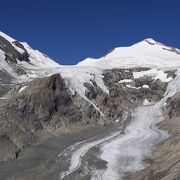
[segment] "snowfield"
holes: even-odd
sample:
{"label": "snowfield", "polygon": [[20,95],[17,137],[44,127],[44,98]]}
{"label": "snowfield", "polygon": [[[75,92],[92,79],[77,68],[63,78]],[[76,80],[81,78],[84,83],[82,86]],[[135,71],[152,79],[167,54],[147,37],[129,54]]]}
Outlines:
{"label": "snowfield", "polygon": [[147,67],[159,69],[167,69],[171,68],[180,67],[180,54],[177,52],[180,52],[178,49],[174,49],[172,48],[157,42],[152,39],[146,39],[129,47],[122,47],[116,48],[110,53],[106,55],[106,56],[99,59],[91,59],[89,58],[77,64],[77,66],[96,66],[100,67],[104,69],[121,68],[126,68],[139,67],[139,66],[143,67]]}
{"label": "snowfield", "polygon": [[137,72],[133,72],[133,77],[135,78],[139,78],[145,76],[150,76],[155,80],[159,79],[160,80],[163,82],[168,82],[174,79],[171,77],[167,77],[167,73],[166,73],[162,70],[155,69],[151,69],[147,71]]}

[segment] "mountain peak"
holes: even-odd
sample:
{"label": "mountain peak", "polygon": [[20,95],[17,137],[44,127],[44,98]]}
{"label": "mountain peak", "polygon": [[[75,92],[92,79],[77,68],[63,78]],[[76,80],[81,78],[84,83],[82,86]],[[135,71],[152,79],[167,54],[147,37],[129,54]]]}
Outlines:
{"label": "mountain peak", "polygon": [[151,44],[156,44],[158,42],[151,38],[145,38],[147,39],[142,40]]}
{"label": "mountain peak", "polygon": [[158,45],[165,46],[165,45],[157,41],[152,38],[147,38],[133,45],[140,44],[147,44],[148,43],[150,45]]}
{"label": "mountain peak", "polygon": [[140,46],[139,45],[147,47],[147,45],[159,47],[157,48],[171,48],[175,49],[172,47],[157,41],[152,38],[147,38],[133,45],[134,46],[138,46],[136,45]]}

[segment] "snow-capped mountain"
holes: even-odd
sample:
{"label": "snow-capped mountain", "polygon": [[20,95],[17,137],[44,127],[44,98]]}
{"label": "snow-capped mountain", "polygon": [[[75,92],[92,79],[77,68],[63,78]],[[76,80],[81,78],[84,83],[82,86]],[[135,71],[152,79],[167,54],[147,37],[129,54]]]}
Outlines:
{"label": "snow-capped mountain", "polygon": [[[59,159],[66,166],[59,173],[58,179],[71,178],[75,173],[78,180],[88,175],[91,179],[118,180],[130,173],[134,173],[146,167],[150,163],[143,161],[150,155],[154,145],[168,137],[168,133],[155,128],[155,124],[161,120],[163,107],[168,117],[180,116],[179,104],[180,98],[178,92],[180,88],[180,50],[167,46],[149,38],[128,47],[120,47],[116,48],[105,56],[98,59],[88,58],[72,66],[64,66],[60,65],[42,53],[33,49],[26,43],[18,41],[1,32],[0,33],[0,132],[0,161],[7,161],[17,158],[21,149],[35,142],[37,138],[43,139],[47,138],[47,134],[53,137],[54,133],[60,133],[69,131],[73,128],[83,128],[89,125],[114,125],[103,134],[95,136],[89,140],[85,140],[69,147],[59,154]],[[101,163],[106,162],[104,168],[94,166],[91,157],[88,166],[89,158],[87,152],[91,151],[92,147],[96,147],[98,150],[95,156],[96,161]],[[173,161],[167,164],[176,169],[176,163]],[[152,176],[156,176],[156,170],[149,174]],[[85,166],[83,160],[85,155],[87,155]],[[17,175],[12,174],[13,180]],[[171,151],[169,156],[174,157]],[[83,173],[78,173],[80,168]],[[93,157],[94,151],[90,156]],[[170,168],[164,168],[169,171]]]}
{"label": "snow-capped mountain", "polygon": [[120,68],[133,67],[139,67],[139,66],[159,68],[172,68],[176,67],[180,65],[180,51],[179,49],[170,47],[160,43],[150,38],[149,38],[140,42],[128,47],[120,47],[116,48],[110,52],[110,53],[103,57],[99,59],[88,58],[82,61],[77,64],[79,66],[98,66],[104,69]]}
{"label": "snow-capped mountain", "polygon": [[18,69],[14,68],[17,66],[20,68],[24,69],[25,71],[29,69],[37,69],[51,67],[57,67],[60,65],[54,61],[47,56],[37,50],[33,50],[28,44],[24,42],[20,42],[10,37],[2,32],[0,32],[0,60],[1,60],[0,64],[0,68],[5,71],[7,72],[14,77],[17,77],[18,73],[18,72],[15,71]]}
{"label": "snow-capped mountain", "polygon": [[48,76],[56,73],[60,73],[65,80],[69,89],[73,92],[77,92],[83,96],[84,96],[86,88],[83,84],[87,82],[92,84],[91,80],[95,80],[104,92],[108,93],[108,90],[103,81],[103,71],[108,69],[125,68],[144,67],[160,69],[168,70],[180,67],[180,49],[170,47],[160,43],[150,38],[144,40],[131,46],[127,47],[119,47],[115,49],[105,56],[98,59],[88,58],[80,62],[76,65],[72,66],[62,66],[57,63],[51,59],[47,56],[37,50],[33,50],[27,43],[23,42],[19,42],[16,40],[1,32],[0,33],[0,51],[1,69],[7,72],[13,77],[19,81],[28,81],[35,78]]}

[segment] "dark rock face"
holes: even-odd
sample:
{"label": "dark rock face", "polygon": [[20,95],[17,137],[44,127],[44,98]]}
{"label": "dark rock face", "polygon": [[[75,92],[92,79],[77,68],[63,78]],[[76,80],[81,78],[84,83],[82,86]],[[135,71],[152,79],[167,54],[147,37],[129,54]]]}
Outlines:
{"label": "dark rock face", "polygon": [[[123,96],[123,94],[127,94],[124,96],[128,98],[127,96],[131,97],[131,100],[136,101],[147,99],[150,101],[156,101],[162,98],[165,91],[166,91],[167,83],[165,83],[159,80],[160,79],[155,80],[151,79],[153,78],[149,76],[145,76],[135,79],[133,76],[133,72],[137,72],[150,70],[147,68],[137,68],[133,69],[129,69],[117,70],[107,71],[104,73],[104,77],[105,85],[110,88],[110,93],[115,96]],[[133,81],[131,82],[127,84],[131,86],[133,87],[131,88],[130,89],[127,85],[126,87],[127,83],[117,83],[121,80],[123,80],[124,79],[130,79]],[[145,85],[149,87],[148,88],[144,88],[143,86]],[[117,92],[124,93],[122,94],[117,94]],[[112,76],[110,75],[111,73],[112,75]]]}
{"label": "dark rock face", "polygon": [[180,115],[180,92],[177,92],[174,96],[167,99],[165,110],[166,114],[168,117],[169,118],[179,117]]}
{"label": "dark rock face", "polygon": [[22,49],[23,51],[24,49],[24,53],[22,53],[22,54],[15,49],[12,45],[11,43],[1,36],[0,37],[0,48],[5,54],[6,55],[6,59],[8,62],[17,63],[16,59],[18,59],[20,61],[24,61],[29,62],[29,55],[24,47],[20,42],[16,41],[13,42],[13,44]]}
{"label": "dark rock face", "polygon": [[16,146],[7,135],[1,134],[0,135],[0,146],[1,144],[0,153],[0,161],[3,161],[12,160],[16,158],[18,156],[19,150]]}
{"label": "dark rock face", "polygon": [[17,41],[14,41],[13,43],[17,48],[21,48],[21,50],[25,52],[21,53],[18,51],[16,49],[11,43],[1,36],[0,37],[0,48],[5,54],[6,59],[5,57],[5,59],[10,66],[20,75],[25,74],[25,70],[21,69],[20,71],[21,67],[17,65],[17,60],[22,61],[30,62],[29,58],[30,56],[27,51],[21,43]]}
{"label": "dark rock face", "polygon": [[165,71],[166,74],[167,72],[167,78],[172,77],[174,79],[177,75],[176,74],[176,70],[172,70],[174,71]]}
{"label": "dark rock face", "polygon": [[62,122],[66,123],[66,124],[77,121],[77,119],[81,119],[81,114],[76,113],[80,111],[80,107],[76,107],[71,96],[68,92],[68,90],[59,74],[46,78],[35,80],[29,83],[25,87],[23,91],[21,91],[22,86],[21,85],[10,91],[9,99],[7,103],[8,108],[6,109],[6,113],[8,113],[10,119],[14,119],[15,121],[20,120],[26,123],[32,128],[34,132],[41,129],[45,126],[49,126],[55,128],[55,126],[62,126],[63,124]]}
{"label": "dark rock face", "polygon": [[[130,113],[132,109],[139,105],[141,105],[146,98],[150,102],[155,102],[163,98],[163,95],[166,90],[168,83],[163,82],[159,79],[155,80],[149,76],[145,76],[135,79],[133,76],[133,72],[147,71],[150,68],[135,68],[133,69],[120,69],[108,70],[104,72],[104,82],[106,86],[107,86],[109,90],[109,94],[104,93],[99,87],[93,80],[91,80],[92,84],[85,83],[84,85],[87,89],[86,93],[86,97],[97,105],[104,114],[106,119],[116,121],[116,120],[121,121],[127,117],[128,113]],[[175,77],[175,71],[173,72],[168,72],[168,76]],[[119,83],[120,81],[126,79],[132,80],[127,83]],[[126,86],[129,85],[130,87]]]}
{"label": "dark rock face", "polygon": [[63,129],[76,125],[76,123],[80,123],[85,125],[91,123],[95,123],[100,117],[100,113],[96,111],[94,107],[89,103],[77,95],[71,95],[68,90],[63,80],[59,74],[54,75],[49,77],[35,80],[24,85],[19,85],[8,92],[7,99],[3,100],[3,104],[0,108],[0,132],[4,134],[14,145],[17,149],[22,148],[35,141],[37,136],[47,130],[53,131],[58,128]]}
{"label": "dark rock face", "polygon": [[0,97],[4,95],[11,89],[13,85],[12,82],[13,78],[7,73],[1,70],[0,71]]}

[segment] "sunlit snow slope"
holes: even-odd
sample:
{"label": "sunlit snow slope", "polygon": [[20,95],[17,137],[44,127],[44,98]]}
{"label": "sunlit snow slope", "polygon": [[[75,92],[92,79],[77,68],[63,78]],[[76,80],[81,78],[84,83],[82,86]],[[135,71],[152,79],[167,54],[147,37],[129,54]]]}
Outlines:
{"label": "sunlit snow slope", "polygon": [[142,41],[129,47],[120,47],[116,48],[108,54],[105,56],[99,59],[94,59],[88,58],[81,62],[76,65],[79,66],[98,66],[104,69],[118,68],[135,67],[144,66],[144,67],[165,68],[173,68],[177,66],[180,66],[180,50],[176,48],[172,48],[157,42],[152,39],[146,39]]}

